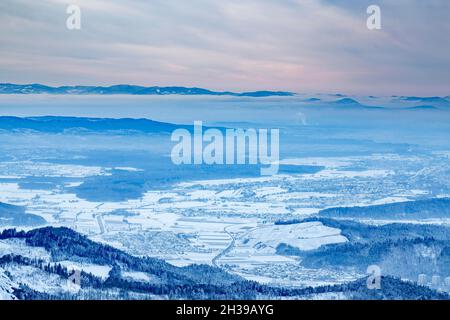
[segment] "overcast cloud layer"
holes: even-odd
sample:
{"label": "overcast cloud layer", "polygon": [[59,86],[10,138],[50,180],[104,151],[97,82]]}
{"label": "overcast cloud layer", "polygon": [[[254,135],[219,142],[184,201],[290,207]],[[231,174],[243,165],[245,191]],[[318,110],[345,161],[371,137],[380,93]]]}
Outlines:
{"label": "overcast cloud layer", "polygon": [[[339,92],[352,94],[450,95],[450,0],[392,0],[388,1],[342,0],[137,0],[0,0],[0,82],[25,83],[40,83],[52,85],[107,85],[125,83],[144,85],[175,85],[204,87],[217,90],[233,90],[237,91],[266,89],[302,92]],[[373,3],[380,5],[382,12],[382,30],[371,31],[366,28],[366,7]],[[78,4],[82,10],[82,29],[77,32],[66,29],[67,4]]]}

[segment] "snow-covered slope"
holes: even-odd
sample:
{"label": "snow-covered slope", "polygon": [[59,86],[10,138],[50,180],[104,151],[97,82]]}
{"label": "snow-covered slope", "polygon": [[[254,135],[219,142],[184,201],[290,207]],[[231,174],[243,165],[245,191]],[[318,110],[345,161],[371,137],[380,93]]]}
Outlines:
{"label": "snow-covered slope", "polygon": [[13,295],[13,288],[15,285],[9,278],[5,273],[5,270],[2,268],[0,268],[0,300],[13,300],[17,298]]}
{"label": "snow-covered slope", "polygon": [[332,228],[325,226],[320,222],[306,222],[304,223],[285,225],[273,225],[256,229],[248,233],[241,241],[241,243],[258,251],[271,252],[275,252],[277,247],[283,243],[302,250],[313,250],[318,248],[323,245],[337,243],[342,243],[348,240],[342,235],[340,230],[336,228]]}

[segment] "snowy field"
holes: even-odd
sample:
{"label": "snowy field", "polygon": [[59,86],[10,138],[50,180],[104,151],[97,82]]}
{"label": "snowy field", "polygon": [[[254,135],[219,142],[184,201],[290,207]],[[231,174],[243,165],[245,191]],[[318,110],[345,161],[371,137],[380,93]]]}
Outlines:
{"label": "snowy field", "polygon": [[[0,202],[27,207],[27,212],[43,217],[50,225],[70,227],[89,236],[94,240],[110,244],[134,254],[157,257],[179,266],[200,263],[219,266],[250,279],[272,284],[285,285],[288,280],[293,286],[315,282],[334,283],[338,279],[354,279],[358,275],[308,275],[308,271],[299,267],[295,258],[281,256],[276,253],[276,247],[282,243],[304,250],[312,250],[327,244],[342,243],[348,240],[337,229],[329,228],[317,223],[308,223],[286,226],[272,225],[278,219],[295,219],[311,217],[327,207],[382,204],[410,200],[429,194],[430,190],[422,189],[412,185],[407,163],[413,166],[425,160],[391,155],[382,158],[398,163],[398,167],[388,170],[380,168],[352,171],[348,167],[379,160],[379,156],[369,157],[303,159],[302,164],[319,164],[325,168],[318,173],[294,175],[279,175],[270,177],[209,180],[178,183],[168,190],[154,190],[143,193],[142,197],[125,201],[95,202],[84,199],[69,191],[71,187],[82,185],[83,177],[109,175],[111,168],[63,165],[53,166],[50,172],[54,176],[70,177],[72,181],[54,189],[43,190],[21,187],[18,182],[0,182]],[[28,177],[21,162],[0,165],[1,176]],[[100,266],[78,266],[68,263],[67,267],[84,270],[105,277],[109,270]],[[29,176],[46,176],[45,163],[29,167]],[[4,251],[11,251],[6,243],[0,242],[0,248]],[[398,176],[403,177],[405,184],[398,183]],[[126,168],[136,172],[139,168]],[[15,246],[14,250],[20,250],[20,246]],[[38,249],[34,254],[39,256]],[[428,175],[433,172],[430,168]]]}

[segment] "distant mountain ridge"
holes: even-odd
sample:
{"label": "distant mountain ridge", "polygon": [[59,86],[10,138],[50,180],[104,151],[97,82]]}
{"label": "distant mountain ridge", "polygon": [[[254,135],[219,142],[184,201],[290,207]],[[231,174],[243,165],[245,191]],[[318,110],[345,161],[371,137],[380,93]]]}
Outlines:
{"label": "distant mountain ridge", "polygon": [[6,83],[0,83],[0,94],[50,94],[97,95],[112,95],[116,94],[133,95],[203,95],[226,96],[249,97],[289,96],[295,95],[294,93],[282,91],[260,91],[236,93],[227,91],[219,92],[202,88],[192,87],[170,86],[166,87],[152,86],[148,87],[124,84],[109,86],[67,86],[53,87],[40,84],[25,84],[25,85]]}
{"label": "distant mountain ridge", "polygon": [[96,132],[119,131],[132,131],[146,133],[167,133],[179,128],[184,128],[189,130],[192,126],[187,126],[155,121],[142,118],[140,119],[126,118],[115,119],[111,118],[96,118],[74,117],[42,116],[44,117],[24,117],[26,118],[7,116],[0,116],[0,130],[12,131],[13,130],[30,130],[38,132],[57,133],[62,133],[70,130],[78,132]]}
{"label": "distant mountain ridge", "polygon": [[397,101],[411,103],[417,103],[421,104],[415,109],[424,109],[423,106],[427,106],[425,107],[431,106],[434,108],[439,107],[448,108],[450,105],[449,97],[441,97],[437,96],[431,97],[427,97],[405,96],[401,96],[403,97],[398,97],[393,101]]}
{"label": "distant mountain ridge", "polygon": [[442,103],[446,104],[450,103],[444,98],[440,97],[419,97],[412,96],[408,97],[402,97],[399,99],[406,101],[412,102],[431,103]]}
{"label": "distant mountain ridge", "polygon": [[364,105],[357,101],[357,100],[350,98],[346,97],[348,98],[341,98],[331,103],[331,105],[337,106],[340,108],[353,109],[351,108],[360,109],[362,108],[367,109],[384,109],[383,107],[373,106]]}

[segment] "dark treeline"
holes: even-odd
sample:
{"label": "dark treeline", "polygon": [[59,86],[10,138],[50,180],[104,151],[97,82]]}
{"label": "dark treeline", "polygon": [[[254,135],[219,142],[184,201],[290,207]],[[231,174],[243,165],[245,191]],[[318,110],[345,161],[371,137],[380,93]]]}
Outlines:
{"label": "dark treeline", "polygon": [[402,202],[386,204],[360,207],[343,207],[331,208],[320,211],[319,215],[323,217],[336,218],[357,218],[386,219],[419,219],[442,218],[450,217],[450,198],[434,198],[430,199]]}

